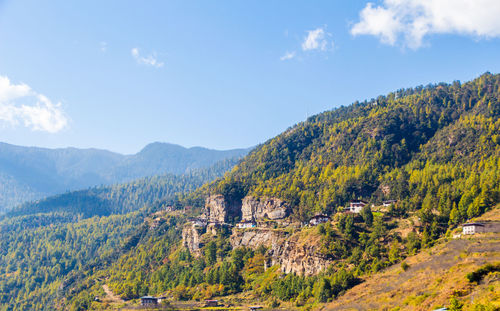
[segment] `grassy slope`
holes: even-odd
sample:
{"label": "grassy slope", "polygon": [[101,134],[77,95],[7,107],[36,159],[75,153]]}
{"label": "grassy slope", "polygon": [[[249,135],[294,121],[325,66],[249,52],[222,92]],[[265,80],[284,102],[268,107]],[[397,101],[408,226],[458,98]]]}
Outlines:
{"label": "grassy slope", "polygon": [[[485,304],[490,303],[500,309],[500,278],[498,274],[487,277],[479,284],[469,283],[465,275],[488,263],[500,262],[500,233],[488,233],[457,239],[444,239],[440,244],[425,250],[414,256],[408,257],[405,261],[410,267],[406,271],[402,270],[401,265],[394,265],[377,274],[367,277],[365,282],[352,288],[337,300],[325,306],[325,310],[432,310],[437,307],[448,305],[451,297],[455,295],[458,299],[465,303],[464,310],[472,309],[473,304]],[[497,208],[478,218],[479,221],[500,221],[500,205]]]}

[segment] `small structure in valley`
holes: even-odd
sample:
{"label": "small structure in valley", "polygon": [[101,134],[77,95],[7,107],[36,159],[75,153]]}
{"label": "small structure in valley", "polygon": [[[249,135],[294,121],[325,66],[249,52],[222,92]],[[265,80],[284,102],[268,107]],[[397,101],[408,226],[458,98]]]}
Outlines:
{"label": "small structure in valley", "polygon": [[480,223],[466,223],[462,225],[462,227],[463,231],[461,232],[465,235],[472,235],[477,233],[481,233],[485,232],[484,228],[485,228],[484,224]]}
{"label": "small structure in valley", "polygon": [[263,309],[263,307],[261,306],[249,306],[249,310],[251,310],[251,311]]}
{"label": "small structure in valley", "polygon": [[314,216],[309,220],[309,224],[313,226],[323,223],[325,223],[329,221],[330,219],[328,215],[323,214],[319,214]]}
{"label": "small structure in valley", "polygon": [[140,297],[141,301],[141,306],[154,306],[158,305],[158,298],[151,296],[142,296],[144,297]]}
{"label": "small structure in valley", "polygon": [[256,227],[256,223],[254,221],[248,220],[242,220],[242,221],[236,224],[237,228],[243,229],[246,228],[251,228]]}
{"label": "small structure in valley", "polygon": [[350,203],[349,207],[347,210],[354,213],[360,213],[362,209],[367,203],[366,201],[360,200],[351,200]]}

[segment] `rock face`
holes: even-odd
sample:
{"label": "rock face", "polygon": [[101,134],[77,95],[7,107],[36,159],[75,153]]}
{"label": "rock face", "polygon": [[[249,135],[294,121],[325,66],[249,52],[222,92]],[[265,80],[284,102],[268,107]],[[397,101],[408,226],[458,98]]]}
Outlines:
{"label": "rock face", "polygon": [[271,265],[279,264],[281,266],[281,270],[285,273],[295,273],[308,276],[316,274],[325,269],[333,262],[320,253],[319,253],[316,246],[308,243],[298,243],[296,237],[292,237],[268,251],[271,259]]}
{"label": "rock face", "polygon": [[204,228],[198,226],[194,224],[188,223],[183,227],[182,236],[183,245],[194,255],[196,256],[201,254],[200,249],[202,246],[200,240],[200,238],[203,233]]}
{"label": "rock face", "polygon": [[227,202],[222,194],[217,194],[208,196],[205,202],[205,214],[209,222],[218,222],[222,223],[226,222],[230,220],[230,218],[234,218],[241,215],[241,203],[235,202]]}
{"label": "rock face", "polygon": [[230,238],[230,242],[233,249],[245,246],[255,250],[261,245],[268,248],[266,266],[280,265],[282,271],[286,273],[295,273],[308,276],[316,274],[325,269],[333,262],[330,259],[319,253],[317,243],[307,243],[307,241],[300,241],[299,237],[295,235],[290,236],[288,232],[281,230],[262,228],[251,228],[243,230],[239,229],[234,229]]}
{"label": "rock face", "polygon": [[230,238],[230,242],[233,249],[245,246],[253,249],[257,249],[261,245],[271,249],[277,247],[278,244],[282,243],[284,239],[288,236],[288,232],[264,228],[251,228],[243,230],[234,229],[232,234]]}
{"label": "rock face", "polygon": [[242,205],[241,209],[242,215],[242,219],[248,221],[254,221],[267,218],[273,220],[281,219],[285,218],[289,216],[289,209],[285,202],[279,199],[275,198],[269,198],[265,197],[261,198],[256,198],[252,196],[246,196],[242,201]]}
{"label": "rock face", "polygon": [[327,268],[332,261],[318,252],[319,242],[310,241],[310,236],[301,236],[297,234],[291,234],[285,229],[265,228],[265,224],[272,223],[290,227],[292,223],[287,222],[290,210],[287,204],[282,200],[275,198],[246,196],[241,202],[229,202],[220,194],[209,196],[206,200],[204,218],[208,223],[201,227],[193,222],[185,225],[182,232],[183,244],[188,249],[196,256],[200,256],[203,245],[201,240],[203,234],[203,242],[219,234],[221,230],[229,230],[230,223],[240,216],[242,220],[256,222],[259,226],[255,228],[233,228],[230,240],[232,248],[247,247],[255,249],[262,245],[268,249],[266,257],[266,266],[279,265],[284,273],[295,273],[303,275],[313,275]]}

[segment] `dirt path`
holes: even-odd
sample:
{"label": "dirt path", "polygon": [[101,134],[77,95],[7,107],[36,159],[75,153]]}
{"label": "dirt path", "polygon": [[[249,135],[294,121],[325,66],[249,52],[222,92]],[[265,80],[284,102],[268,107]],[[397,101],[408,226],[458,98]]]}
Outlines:
{"label": "dirt path", "polygon": [[118,303],[122,303],[125,301],[119,297],[120,296],[115,295],[111,289],[105,284],[101,286],[105,292],[107,296],[112,302]]}

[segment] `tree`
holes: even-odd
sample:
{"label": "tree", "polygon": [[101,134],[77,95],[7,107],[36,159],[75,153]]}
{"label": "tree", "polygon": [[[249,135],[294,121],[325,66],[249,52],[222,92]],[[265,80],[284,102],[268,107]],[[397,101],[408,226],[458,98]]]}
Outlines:
{"label": "tree", "polygon": [[319,281],[319,285],[317,291],[316,297],[319,302],[325,302],[332,296],[331,287],[329,280],[323,277]]}
{"label": "tree", "polygon": [[205,259],[207,263],[207,265],[213,265],[217,260],[217,247],[215,241],[211,241],[206,245],[205,252]]}
{"label": "tree", "polygon": [[373,215],[370,207],[367,203],[362,209],[360,213],[365,223],[369,226],[371,226],[373,223]]}

